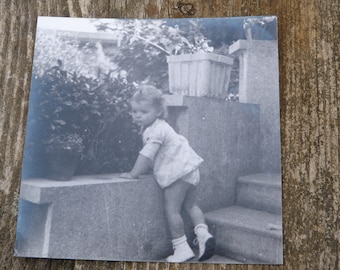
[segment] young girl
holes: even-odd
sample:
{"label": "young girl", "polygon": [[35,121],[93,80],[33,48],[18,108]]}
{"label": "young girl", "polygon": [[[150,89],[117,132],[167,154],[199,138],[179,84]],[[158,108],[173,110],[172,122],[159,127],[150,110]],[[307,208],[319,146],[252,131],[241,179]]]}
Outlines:
{"label": "young girl", "polygon": [[192,220],[199,247],[199,261],[203,261],[214,255],[215,240],[209,232],[202,212],[195,202],[195,190],[199,180],[199,172],[198,167],[202,163],[203,159],[195,153],[184,137],[176,133],[165,120],[167,110],[162,92],[152,86],[143,86],[135,93],[130,102],[132,111],[132,118],[135,123],[141,127],[144,146],[140,152],[135,164],[131,172],[123,173],[120,177],[129,178],[138,178],[139,176],[148,172],[149,168],[152,168],[155,179],[163,190],[164,194],[164,206],[167,220],[172,239],[174,254],[165,259],[169,262],[183,262],[194,258],[194,253],[188,244],[184,229],[183,220],[180,213],[182,207]]}

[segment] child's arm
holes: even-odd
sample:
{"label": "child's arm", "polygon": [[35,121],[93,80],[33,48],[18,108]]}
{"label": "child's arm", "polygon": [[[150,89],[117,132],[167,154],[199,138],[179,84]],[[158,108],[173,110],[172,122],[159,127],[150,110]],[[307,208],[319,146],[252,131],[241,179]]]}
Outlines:
{"label": "child's arm", "polygon": [[139,176],[144,174],[147,173],[150,167],[150,160],[146,157],[142,156],[144,155],[139,154],[137,159],[132,170],[127,174],[130,174],[131,178],[138,178]]}
{"label": "child's arm", "polygon": [[125,178],[137,178],[141,175],[146,174],[152,166],[152,161],[154,156],[157,152],[160,146],[158,143],[151,143],[146,146],[143,149],[140,154],[139,154],[137,159],[131,172],[121,174],[120,177]]}

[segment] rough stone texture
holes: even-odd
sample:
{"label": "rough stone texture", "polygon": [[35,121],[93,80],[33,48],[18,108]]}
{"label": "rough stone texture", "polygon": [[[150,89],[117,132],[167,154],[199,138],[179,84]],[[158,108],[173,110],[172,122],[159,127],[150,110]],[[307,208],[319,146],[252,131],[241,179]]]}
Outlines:
{"label": "rough stone texture", "polygon": [[261,143],[261,150],[259,154],[260,166],[263,171],[279,172],[281,164],[280,161],[280,134],[280,124],[279,117],[280,113],[279,100],[279,95],[278,48],[278,43],[276,40],[272,41],[264,40],[239,40],[230,46],[229,51],[232,55],[239,55],[240,62],[239,87],[239,96],[240,102],[259,104],[260,109]]}
{"label": "rough stone texture", "polygon": [[69,181],[54,181],[43,179],[23,180],[21,187],[20,216],[18,224],[16,254],[21,257],[32,257],[103,260],[148,261],[162,261],[172,250],[171,239],[165,219],[162,201],[162,191],[154,179],[150,176],[139,179],[123,179],[114,173],[106,175],[78,176]]}
{"label": "rough stone texture", "polygon": [[[260,141],[259,128],[260,124],[259,109],[258,105],[251,104],[231,103],[227,103],[218,99],[199,97],[186,97],[183,98],[183,107],[169,107],[170,122],[177,131],[186,137],[193,148],[204,160],[200,167],[201,181],[198,187],[197,197],[198,203],[204,212],[229,206],[233,204],[235,200],[235,183],[237,176],[259,172],[258,157],[260,150],[258,146]],[[210,194],[214,194],[213,199]]]}
{"label": "rough stone texture", "polygon": [[255,210],[238,206],[233,206],[227,208],[215,210],[206,214],[207,222],[212,232],[216,237],[216,241],[217,253],[237,260],[244,263],[253,264],[263,263],[268,264],[278,264],[282,263],[282,230],[272,230],[270,226],[280,227],[281,221],[280,216],[262,211]]}
{"label": "rough stone texture", "polygon": [[[203,1],[121,0],[111,1],[69,0],[51,1],[1,0],[0,5],[0,182],[0,269],[213,269],[226,269],[225,265],[147,263],[101,262],[66,260],[48,260],[15,258],[13,254],[17,213],[17,207],[27,110],[31,67],[32,63],[36,20],[36,15],[94,17],[205,17],[267,15],[278,15],[279,28],[280,84],[283,191],[284,265],[276,269],[339,269],[339,249],[340,243],[339,214],[339,130],[340,118],[339,63],[340,39],[339,0],[294,0],[290,1],[216,0]],[[227,269],[275,269],[272,266],[255,265],[251,266],[233,265]],[[182,3],[191,3],[183,8]]]}
{"label": "rough stone texture", "polygon": [[271,264],[282,264],[283,260],[281,195],[281,174],[255,174],[238,178],[236,185],[236,201],[235,205],[205,213],[206,220],[212,233],[216,238],[216,253],[241,262],[256,264],[260,263]]}
{"label": "rough stone texture", "polygon": [[281,199],[282,195],[281,174],[256,174],[254,175],[250,175],[239,177],[236,186],[236,192],[237,196],[236,201],[236,205],[253,209],[272,213],[282,215],[282,201]]}

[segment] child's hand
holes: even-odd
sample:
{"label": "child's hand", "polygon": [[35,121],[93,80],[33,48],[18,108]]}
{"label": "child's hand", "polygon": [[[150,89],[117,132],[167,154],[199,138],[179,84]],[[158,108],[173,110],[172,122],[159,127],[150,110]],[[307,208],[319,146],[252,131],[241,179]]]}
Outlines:
{"label": "child's hand", "polygon": [[120,178],[134,179],[135,177],[132,176],[129,172],[126,172],[119,175]]}

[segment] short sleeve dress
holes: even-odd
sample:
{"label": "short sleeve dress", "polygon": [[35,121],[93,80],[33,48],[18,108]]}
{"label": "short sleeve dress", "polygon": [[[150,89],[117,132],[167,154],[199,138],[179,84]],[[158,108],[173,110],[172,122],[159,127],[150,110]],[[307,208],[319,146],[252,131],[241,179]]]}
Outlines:
{"label": "short sleeve dress", "polygon": [[[154,123],[143,131],[143,142],[144,146],[140,152],[140,154],[152,160],[154,177],[162,189],[164,188],[192,172],[197,171],[197,169],[203,160],[190,146],[187,140],[184,136],[177,134],[167,122],[161,119],[156,119]],[[161,144],[158,150],[155,154],[152,150],[153,148],[148,146],[153,143]],[[189,183],[188,177],[186,177]],[[198,184],[193,182],[192,184]]]}

